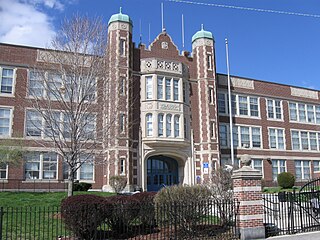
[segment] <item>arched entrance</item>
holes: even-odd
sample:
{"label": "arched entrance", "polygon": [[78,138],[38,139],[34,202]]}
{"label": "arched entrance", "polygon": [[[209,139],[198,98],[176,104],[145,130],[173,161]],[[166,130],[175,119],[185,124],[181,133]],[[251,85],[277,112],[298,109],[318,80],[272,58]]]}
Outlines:
{"label": "arched entrance", "polygon": [[171,185],[178,184],[178,164],[176,160],[167,156],[157,155],[158,156],[153,156],[148,158],[147,163],[147,191],[157,191],[161,189],[162,187]]}

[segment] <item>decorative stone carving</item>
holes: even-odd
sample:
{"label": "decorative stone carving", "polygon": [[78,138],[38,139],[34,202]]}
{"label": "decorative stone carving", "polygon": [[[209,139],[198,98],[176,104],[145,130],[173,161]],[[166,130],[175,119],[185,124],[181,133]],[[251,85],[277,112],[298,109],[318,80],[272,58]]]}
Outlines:
{"label": "decorative stone carving", "polygon": [[161,45],[162,49],[168,49],[168,42],[162,42]]}
{"label": "decorative stone carving", "polygon": [[180,111],[180,106],[179,104],[171,103],[165,103],[162,102],[158,103],[158,109],[161,110],[176,111]]}
{"label": "decorative stone carving", "polygon": [[120,29],[127,30],[128,28],[128,24],[121,23],[120,27],[122,28]]}
{"label": "decorative stone carving", "polygon": [[[251,80],[240,78],[232,77],[230,78],[231,86],[241,88],[250,89],[254,89],[254,84],[253,80]],[[218,80],[220,85],[224,85],[226,86],[228,85],[228,81],[227,76],[222,76],[220,75]]]}
{"label": "decorative stone carving", "polygon": [[151,68],[152,66],[152,62],[150,61],[146,61],[145,65],[147,69]]}
{"label": "decorative stone carving", "polygon": [[151,71],[161,70],[162,71],[169,72],[177,74],[182,74],[183,70],[182,71],[183,66],[182,63],[175,62],[171,61],[160,60],[156,59],[147,59],[141,61],[141,70],[142,72],[146,71],[150,72]]}
{"label": "decorative stone carving", "polygon": [[146,109],[149,110],[153,109],[153,103],[147,103],[146,105]]}
{"label": "decorative stone carving", "polygon": [[319,92],[305,89],[291,87],[291,95],[294,96],[307,98],[314,99],[318,99],[318,93]]}
{"label": "decorative stone carving", "polygon": [[242,155],[240,159],[241,163],[245,166],[251,166],[251,156],[247,154],[243,154],[245,155]]}
{"label": "decorative stone carving", "polygon": [[201,46],[213,46],[213,40],[206,39],[200,38],[202,39],[198,39],[193,42],[192,47],[193,48],[195,48]]}

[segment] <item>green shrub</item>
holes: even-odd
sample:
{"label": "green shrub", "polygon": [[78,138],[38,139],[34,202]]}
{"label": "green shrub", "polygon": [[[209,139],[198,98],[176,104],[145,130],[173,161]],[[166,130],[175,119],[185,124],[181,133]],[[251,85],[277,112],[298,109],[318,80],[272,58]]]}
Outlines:
{"label": "green shrub", "polygon": [[294,186],[295,182],[295,176],[292,174],[288,172],[283,172],[279,174],[278,174],[277,178],[278,186],[282,187],[283,188],[292,188]]}
{"label": "green shrub", "polygon": [[211,193],[209,189],[204,186],[197,185],[195,186],[174,186],[163,188],[159,191],[155,197],[156,215],[157,224],[160,226],[165,226],[169,223],[175,223],[179,230],[179,237],[183,238],[192,235],[196,226],[200,223],[204,216],[206,216],[206,211],[210,211],[210,208],[208,208],[208,201],[210,198]]}
{"label": "green shrub", "polygon": [[80,184],[78,181],[74,183],[73,190],[76,191],[88,191],[92,186],[92,184],[84,182],[80,182]]}
{"label": "green shrub", "polygon": [[127,184],[127,178],[124,176],[113,176],[111,177],[110,178],[109,183],[110,185],[116,193],[121,193],[119,192],[123,191]]}
{"label": "green shrub", "polygon": [[61,206],[61,214],[63,218],[67,228],[72,231],[75,235],[81,239],[87,240],[88,239],[93,239],[94,236],[97,230],[97,227],[101,225],[107,216],[110,215],[109,209],[105,208],[104,201],[105,203],[105,198],[101,196],[93,195],[77,195],[66,198],[62,201]]}
{"label": "green shrub", "polygon": [[138,216],[140,208],[138,201],[132,198],[132,196],[121,195],[111,196],[112,197],[105,198],[104,205],[104,209],[108,209],[110,214],[106,215],[106,221],[108,225],[112,230],[119,238],[119,234],[123,233],[124,229],[129,229],[129,228]]}

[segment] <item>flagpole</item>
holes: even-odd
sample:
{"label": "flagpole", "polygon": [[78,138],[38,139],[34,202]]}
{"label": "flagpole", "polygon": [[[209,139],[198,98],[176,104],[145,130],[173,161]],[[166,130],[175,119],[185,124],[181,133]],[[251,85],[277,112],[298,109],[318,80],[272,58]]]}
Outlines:
{"label": "flagpole", "polygon": [[226,60],[227,68],[228,86],[228,95],[229,115],[229,119],[230,139],[230,143],[231,161],[233,167],[234,165],[234,154],[233,135],[233,128],[232,109],[232,103],[231,86],[230,75],[229,58],[228,41],[227,37],[225,40],[226,50]]}

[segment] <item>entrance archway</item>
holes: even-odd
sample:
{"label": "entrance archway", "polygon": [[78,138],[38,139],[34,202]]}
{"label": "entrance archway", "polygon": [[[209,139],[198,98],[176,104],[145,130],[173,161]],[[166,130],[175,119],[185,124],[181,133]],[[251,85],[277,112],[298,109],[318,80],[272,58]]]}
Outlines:
{"label": "entrance archway", "polygon": [[178,164],[176,160],[170,157],[159,155],[155,156],[152,156],[148,158],[147,163],[147,191],[157,191],[161,189],[162,187],[171,185],[178,184]]}

